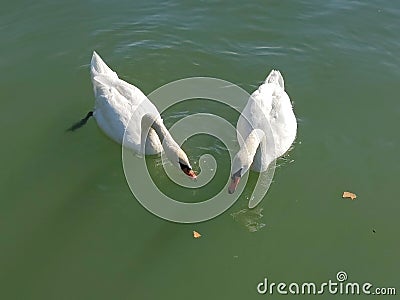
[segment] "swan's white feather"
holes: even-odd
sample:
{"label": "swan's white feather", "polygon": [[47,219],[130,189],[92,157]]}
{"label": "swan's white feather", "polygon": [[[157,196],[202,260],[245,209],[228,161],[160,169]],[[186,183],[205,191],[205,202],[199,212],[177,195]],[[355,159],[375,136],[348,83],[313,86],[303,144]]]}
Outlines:
{"label": "swan's white feather", "polygon": [[252,169],[259,172],[265,171],[273,160],[281,156],[287,152],[295,139],[297,130],[297,122],[295,117],[290,99],[284,89],[284,81],[280,72],[273,69],[264,82],[251,96],[238,121],[237,126],[237,133],[240,146],[243,147],[244,140],[249,136],[253,129],[262,129],[266,134],[265,139],[260,145],[252,164]]}
{"label": "swan's white feather", "polygon": [[[96,52],[94,51],[91,62],[91,75],[95,97],[95,106],[93,114],[99,127],[111,138],[117,142],[122,143],[125,131],[126,130],[125,146],[132,149],[138,153],[142,153],[144,148],[141,144],[141,122],[142,118],[146,113],[161,118],[157,109],[144,94],[140,89],[119,78],[117,74],[111,70]],[[159,139],[154,130],[150,129],[146,146],[146,154],[154,154],[162,151],[162,147]]]}

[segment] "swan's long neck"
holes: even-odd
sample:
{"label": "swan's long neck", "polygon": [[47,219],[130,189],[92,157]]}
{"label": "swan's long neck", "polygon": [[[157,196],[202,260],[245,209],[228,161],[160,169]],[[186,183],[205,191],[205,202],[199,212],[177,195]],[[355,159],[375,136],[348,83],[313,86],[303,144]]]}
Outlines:
{"label": "swan's long neck", "polygon": [[161,118],[159,117],[147,114],[142,117],[142,129],[141,127],[142,135],[142,148],[145,144],[145,137],[146,139],[149,128],[153,128],[160,140],[164,150],[168,157],[171,152],[176,152],[181,149],[178,144],[174,140],[167,129],[163,123]]}
{"label": "swan's long neck", "polygon": [[[172,137],[167,129],[164,125],[162,120],[160,116],[156,116],[149,114],[143,116],[141,123],[141,133],[142,153],[146,154],[146,140],[149,134],[149,130],[152,129],[158,137],[161,142],[162,147],[167,157],[171,163],[179,168],[187,175],[191,178],[195,179],[197,174],[193,171],[186,154],[175,141]],[[154,138],[154,134],[152,134],[153,140]]]}
{"label": "swan's long neck", "polygon": [[180,148],[178,144],[176,143],[167,129],[163,123],[160,118],[153,123],[151,127],[154,129],[158,136],[163,146],[163,147],[174,148]]}
{"label": "swan's long neck", "polygon": [[259,129],[253,129],[246,139],[245,139],[243,144],[240,150],[240,154],[238,155],[245,156],[249,163],[251,164],[253,161],[259,145],[263,141],[264,135],[263,131]]}

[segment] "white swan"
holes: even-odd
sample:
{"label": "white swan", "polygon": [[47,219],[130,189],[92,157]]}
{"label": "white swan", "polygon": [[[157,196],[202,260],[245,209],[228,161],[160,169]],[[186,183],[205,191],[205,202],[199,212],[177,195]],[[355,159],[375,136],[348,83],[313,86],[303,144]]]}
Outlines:
{"label": "white swan", "polygon": [[247,104],[239,118],[237,125],[237,137],[240,145],[240,149],[234,158],[232,164],[231,183],[227,191],[232,194],[236,189],[239,183],[241,176],[247,172],[251,166],[253,171],[261,172],[266,171],[270,163],[287,152],[295,139],[297,130],[297,122],[293,110],[290,99],[284,89],[284,81],[280,71],[272,70],[264,82],[250,97]]}
{"label": "white swan", "polygon": [[91,77],[93,85],[95,98],[95,106],[93,111],[89,112],[85,118],[70,128],[72,131],[84,125],[91,116],[94,117],[99,127],[103,130],[105,134],[118,143],[122,144],[125,135],[124,146],[137,152],[143,154],[156,154],[164,151],[169,160],[191,178],[196,178],[196,175],[192,169],[186,154],[173,139],[167,129],[164,125],[157,109],[143,93],[141,90],[119,78],[117,74],[109,68],[97,53],[93,52],[91,63]]}

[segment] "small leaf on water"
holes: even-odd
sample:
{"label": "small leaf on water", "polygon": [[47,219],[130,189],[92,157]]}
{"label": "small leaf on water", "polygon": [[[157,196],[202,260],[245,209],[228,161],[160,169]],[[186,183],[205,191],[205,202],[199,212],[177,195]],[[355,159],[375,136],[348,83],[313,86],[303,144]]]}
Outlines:
{"label": "small leaf on water", "polygon": [[201,234],[196,231],[193,231],[193,237],[196,238],[200,238],[201,236]]}
{"label": "small leaf on water", "polygon": [[351,200],[357,199],[355,198],[357,197],[356,194],[349,192],[343,192],[343,193],[342,197],[345,198],[351,198]]}

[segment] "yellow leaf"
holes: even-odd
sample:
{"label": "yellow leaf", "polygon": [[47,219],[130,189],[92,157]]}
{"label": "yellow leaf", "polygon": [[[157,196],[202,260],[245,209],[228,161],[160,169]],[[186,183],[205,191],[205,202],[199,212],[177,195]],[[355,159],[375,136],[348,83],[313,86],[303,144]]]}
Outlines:
{"label": "yellow leaf", "polygon": [[342,197],[345,198],[351,198],[351,200],[357,199],[355,198],[357,197],[356,194],[349,192],[343,192],[343,193]]}
{"label": "yellow leaf", "polygon": [[193,231],[193,237],[196,238],[200,238],[201,236],[201,234],[195,231]]}

